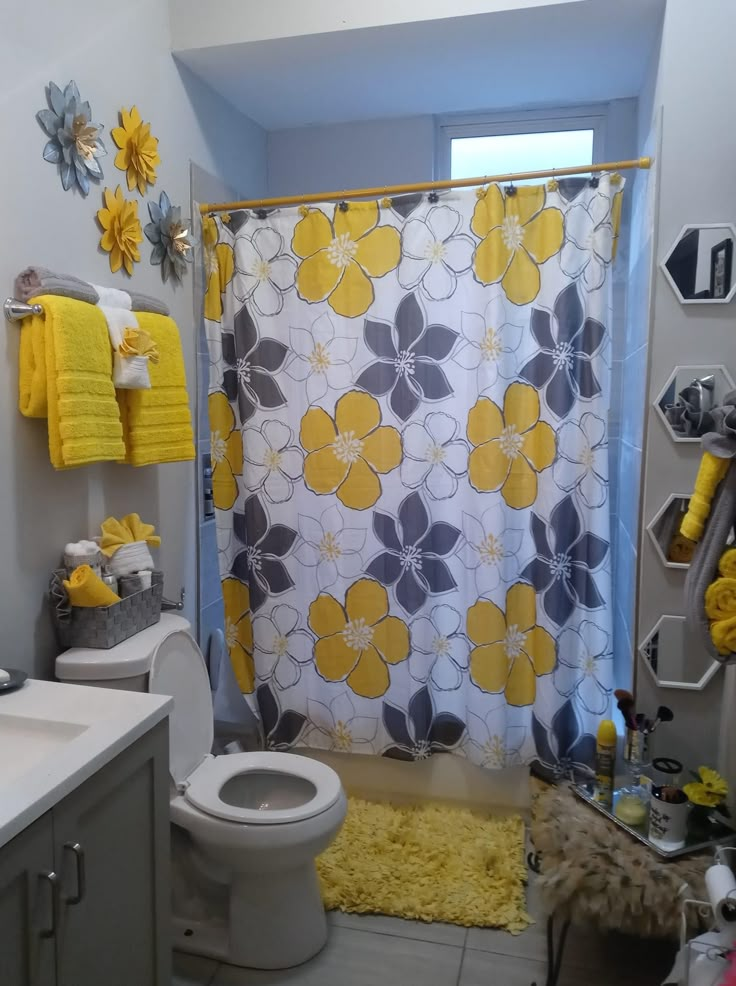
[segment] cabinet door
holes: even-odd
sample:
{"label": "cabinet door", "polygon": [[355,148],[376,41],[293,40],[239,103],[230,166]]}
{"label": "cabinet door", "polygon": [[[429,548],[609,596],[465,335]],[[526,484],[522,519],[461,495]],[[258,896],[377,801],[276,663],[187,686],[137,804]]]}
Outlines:
{"label": "cabinet door", "polygon": [[161,724],[92,777],[54,808],[54,849],[60,880],[61,898],[57,953],[57,984],[63,986],[168,986],[171,982],[168,736],[166,722]]}
{"label": "cabinet door", "polygon": [[55,880],[51,813],[42,817],[0,850],[0,981],[3,986],[55,986],[55,919],[57,914]]}

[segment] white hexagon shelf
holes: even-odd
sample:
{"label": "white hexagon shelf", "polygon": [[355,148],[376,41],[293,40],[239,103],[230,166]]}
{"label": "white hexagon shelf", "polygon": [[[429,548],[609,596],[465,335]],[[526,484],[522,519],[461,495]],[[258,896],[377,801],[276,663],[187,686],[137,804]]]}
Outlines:
{"label": "white hexagon shelf", "polygon": [[658,687],[691,690],[702,690],[722,665],[708,654],[701,639],[690,631],[684,616],[662,615],[637,650]]}
{"label": "white hexagon shelf", "polygon": [[647,532],[664,567],[679,569],[688,569],[696,543],[684,538],[680,533],[680,525],[689,505],[690,493],[686,494],[671,494],[647,526]]}
{"label": "white hexagon shelf", "polygon": [[731,223],[724,222],[713,224],[688,224],[683,227],[672,246],[661,262],[661,269],[681,304],[725,304],[731,301],[736,291],[736,280],[732,263],[736,231]]}
{"label": "white hexagon shelf", "polygon": [[[700,442],[700,436],[710,429],[705,414],[713,407],[723,403],[725,395],[736,387],[728,370],[721,364],[708,365],[680,365],[675,367],[653,403],[653,407],[663,423],[672,440],[676,442]],[[688,411],[688,419],[684,418],[683,411]]]}

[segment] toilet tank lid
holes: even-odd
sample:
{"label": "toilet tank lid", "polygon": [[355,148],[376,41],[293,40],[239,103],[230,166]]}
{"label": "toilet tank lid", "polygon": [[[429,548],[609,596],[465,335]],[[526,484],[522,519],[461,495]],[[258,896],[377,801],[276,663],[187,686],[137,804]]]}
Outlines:
{"label": "toilet tank lid", "polygon": [[153,652],[161,641],[169,634],[177,630],[189,632],[192,626],[185,618],[169,613],[163,613],[158,623],[143,630],[112,648],[105,649],[74,647],[56,657],[56,678],[65,681],[105,680],[121,679],[149,673]]}

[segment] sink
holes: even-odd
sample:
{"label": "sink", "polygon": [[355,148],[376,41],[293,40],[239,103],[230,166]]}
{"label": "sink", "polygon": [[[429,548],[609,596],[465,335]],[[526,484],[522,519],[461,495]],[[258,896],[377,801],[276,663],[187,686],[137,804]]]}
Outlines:
{"label": "sink", "polygon": [[0,785],[4,785],[85,732],[90,727],[81,724],[23,716],[0,714]]}

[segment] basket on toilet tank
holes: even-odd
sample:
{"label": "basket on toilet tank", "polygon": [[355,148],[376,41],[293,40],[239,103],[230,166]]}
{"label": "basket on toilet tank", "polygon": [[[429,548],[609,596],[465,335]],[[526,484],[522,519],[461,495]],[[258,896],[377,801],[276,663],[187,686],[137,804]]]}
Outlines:
{"label": "basket on toilet tank", "polygon": [[109,606],[87,607],[72,607],[55,605],[54,581],[66,574],[58,569],[52,581],[52,610],[59,644],[65,648],[79,647],[109,649],[158,622],[161,616],[163,589],[163,573],[156,571],[152,572],[151,586],[124,597],[119,602]]}

